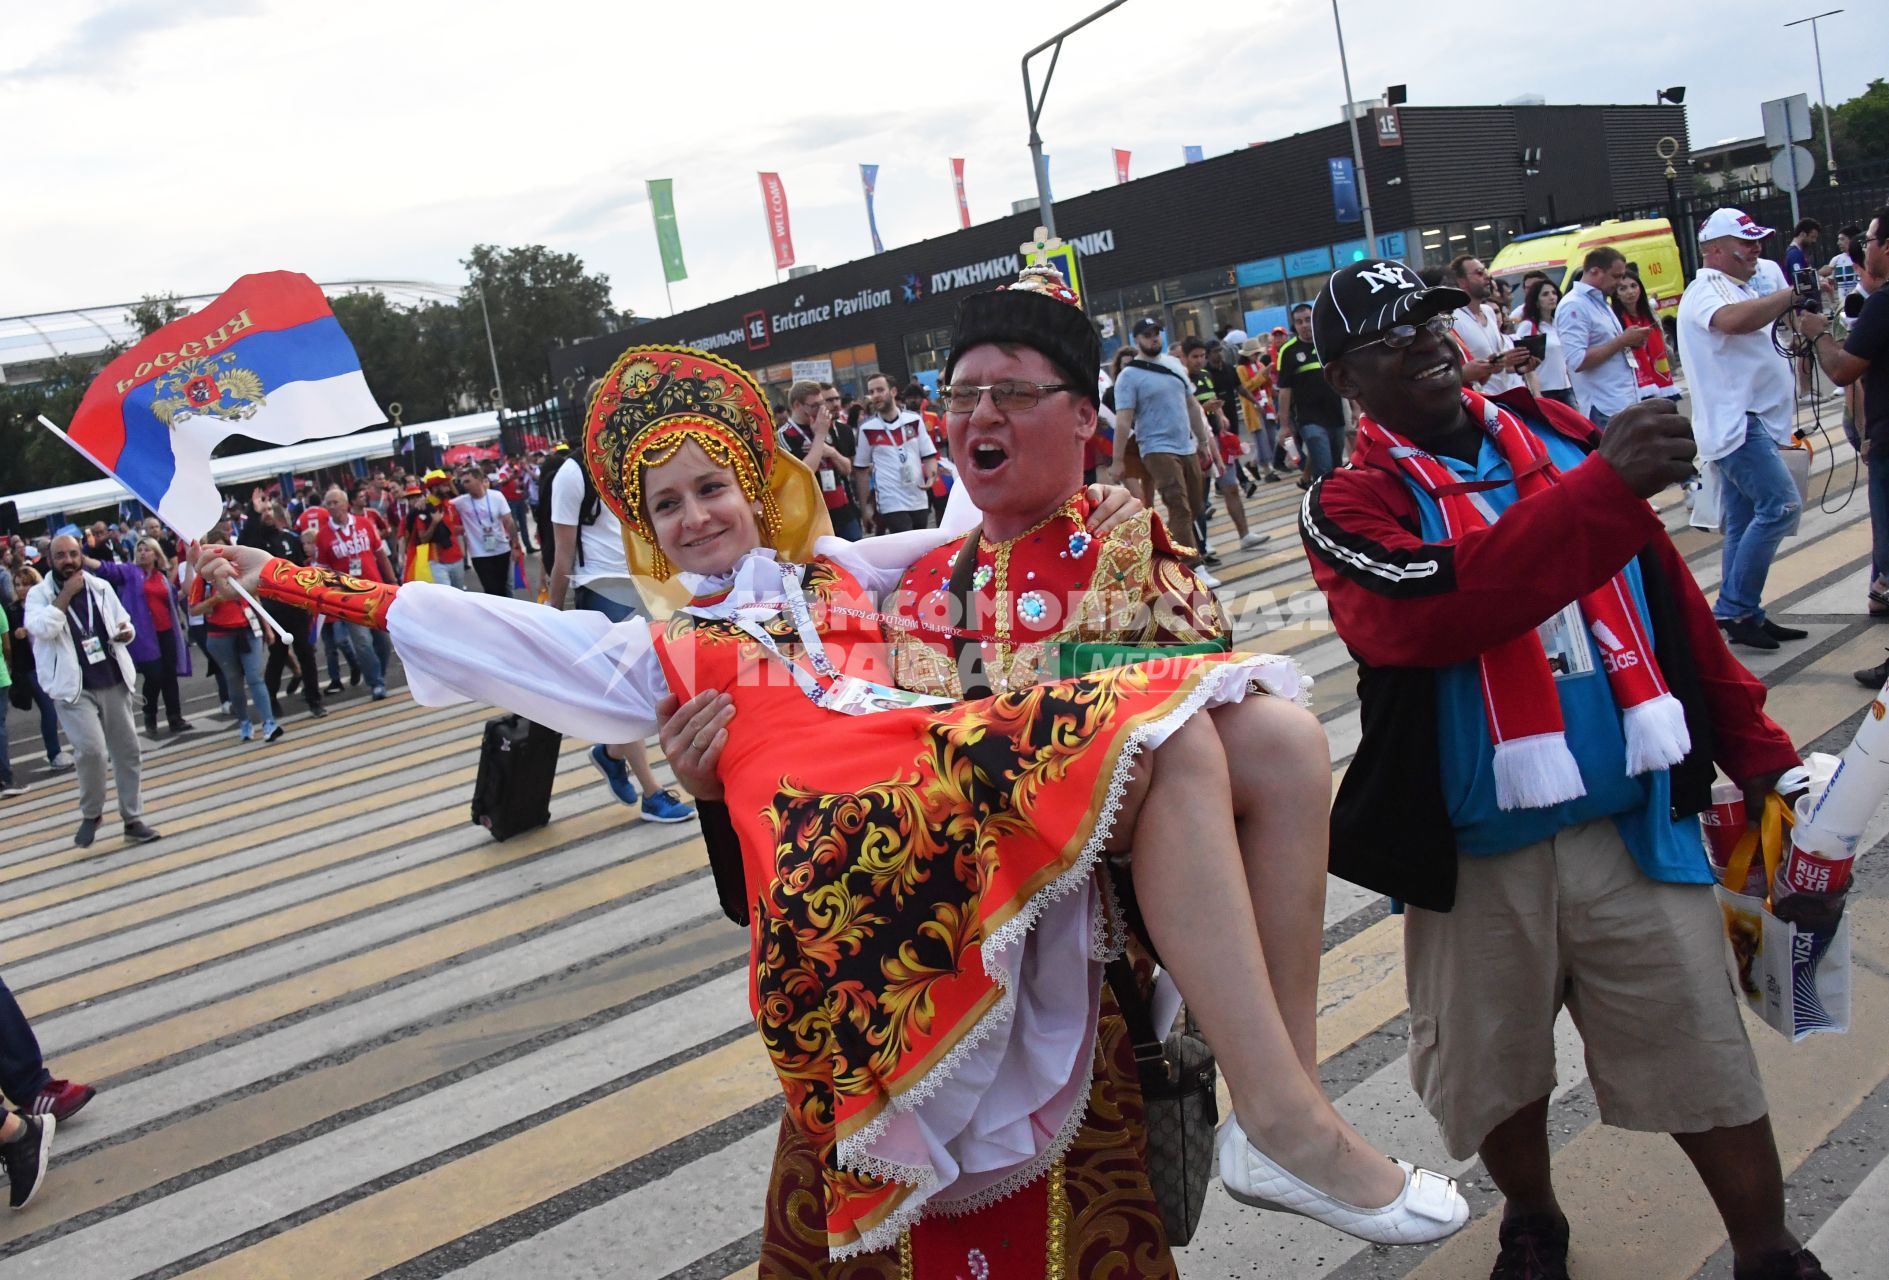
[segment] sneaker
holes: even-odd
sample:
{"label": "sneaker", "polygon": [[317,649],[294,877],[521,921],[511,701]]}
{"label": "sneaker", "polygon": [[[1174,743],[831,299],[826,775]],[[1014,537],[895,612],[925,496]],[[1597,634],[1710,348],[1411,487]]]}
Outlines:
{"label": "sneaker", "polygon": [[179,720],[170,723],[169,729],[172,734],[179,734],[193,731],[194,727],[192,723],[187,720]]}
{"label": "sneaker", "polygon": [[226,700],[220,703],[220,714],[225,717],[233,718],[234,713],[230,702]]}
{"label": "sneaker", "polygon": [[62,1122],[84,1107],[97,1093],[90,1085],[64,1080],[54,1079],[42,1088],[29,1105],[26,1111],[35,1116],[49,1115]]}
{"label": "sneaker", "polygon": [[0,1164],[4,1164],[10,1185],[10,1206],[16,1210],[27,1207],[43,1183],[57,1121],[52,1115],[20,1117],[28,1129],[13,1142],[0,1144]]}
{"label": "sneaker", "polygon": [[1239,545],[1240,549],[1247,550],[1253,549],[1263,545],[1271,540],[1271,534],[1256,532],[1251,532],[1241,538]]}
{"label": "sneaker", "polygon": [[0,797],[15,797],[25,794],[29,788],[24,784],[11,779],[0,785]]}
{"label": "sneaker", "polygon": [[1860,684],[1868,688],[1880,689],[1885,683],[1889,683],[1889,658],[1872,668],[1860,669],[1853,672],[1853,678]]}
{"label": "sneaker", "polygon": [[82,817],[73,838],[73,843],[80,848],[90,847],[94,842],[100,819],[95,817],[91,818]]}
{"label": "sneaker", "polygon": [[653,792],[642,800],[641,811],[644,820],[661,823],[680,823],[696,818],[695,806],[682,801],[672,790],[662,789]]}
{"label": "sneaker", "polygon": [[1210,567],[1218,567],[1222,562],[1220,557],[1210,551],[1203,551],[1202,557],[1202,563]]}
{"label": "sneaker", "polygon": [[374,685],[371,690],[371,700],[376,701],[386,700],[388,693],[384,685]]}
{"label": "sneaker", "polygon": [[604,745],[597,745],[590,748],[589,757],[592,764],[604,778],[618,801],[626,805],[636,804],[640,794],[630,777],[627,766],[609,755]]}
{"label": "sneaker", "polygon": [[1201,584],[1210,590],[1215,590],[1221,586],[1221,582],[1204,567],[1196,567],[1193,572]]}
{"label": "sneaker", "polygon": [[1779,641],[1768,634],[1756,616],[1739,619],[1719,619],[1719,625],[1729,642],[1757,650],[1774,651],[1780,647]]}
{"label": "sneaker", "polygon": [[1734,1280],[1830,1280],[1829,1276],[1814,1254],[1804,1247],[1793,1251],[1769,1255],[1753,1266],[1734,1266]]}
{"label": "sneaker", "polygon": [[321,703],[309,704],[308,711],[310,716],[317,719],[326,717],[329,713]]}
{"label": "sneaker", "polygon": [[1806,639],[1810,633],[1806,630],[1782,625],[1766,617],[1760,624],[1762,631],[1774,640],[1783,641],[1792,641]]}
{"label": "sneaker", "polygon": [[323,692],[333,695],[337,695],[343,692],[343,687],[339,679],[332,679],[324,688]]}
{"label": "sneaker", "polygon": [[140,819],[133,819],[124,823],[124,834],[127,839],[142,843],[147,843],[161,838],[159,832],[149,826]]}
{"label": "sneaker", "polygon": [[268,728],[265,734],[265,741],[271,743],[278,741],[285,736],[285,731],[279,723],[272,727]]}
{"label": "sneaker", "polygon": [[1569,1280],[1567,1261],[1569,1242],[1569,1226],[1566,1220],[1542,1215],[1535,1215],[1503,1220],[1499,1229],[1500,1250],[1490,1280]]}
{"label": "sneaker", "polygon": [[68,753],[60,752],[49,759],[49,768],[55,771],[68,771],[75,768],[75,762]]}
{"label": "sneaker", "polygon": [[253,729],[251,723],[246,720],[240,723],[238,727],[239,737],[240,741],[245,742],[251,741],[253,737]]}
{"label": "sneaker", "polygon": [[1285,474],[1277,470],[1269,470],[1264,474],[1263,478],[1266,483],[1276,483],[1285,480]]}

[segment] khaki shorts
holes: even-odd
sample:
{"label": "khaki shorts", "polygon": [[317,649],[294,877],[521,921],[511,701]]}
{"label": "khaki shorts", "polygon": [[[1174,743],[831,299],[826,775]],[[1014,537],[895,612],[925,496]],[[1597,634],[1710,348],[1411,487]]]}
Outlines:
{"label": "khaki shorts", "polygon": [[1583,1040],[1587,1067],[1604,1123],[1638,1131],[1681,1133],[1747,1124],[1766,1114],[1766,1102],[1731,980],[1723,921],[1711,886],[1653,882],[1639,870],[1610,819],[1564,829],[1551,839],[1494,858],[1460,855],[1455,908],[1447,914],[1411,907],[1404,921],[1413,1085],[1440,1127],[1451,1157],[1466,1160],[1498,1124],[1555,1089],[1554,1022],[1565,1003]]}

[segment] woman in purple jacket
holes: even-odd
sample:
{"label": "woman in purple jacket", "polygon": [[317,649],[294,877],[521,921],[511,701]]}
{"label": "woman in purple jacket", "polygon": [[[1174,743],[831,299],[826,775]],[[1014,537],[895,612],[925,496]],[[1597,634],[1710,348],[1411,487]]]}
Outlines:
{"label": "woman in purple jacket", "polygon": [[182,717],[178,679],[193,673],[184,629],[188,624],[172,565],[157,541],[147,537],[137,542],[132,565],[85,559],[85,570],[110,582],[129,615],[136,632],[128,647],[129,655],[144,679],[144,717],[147,734],[156,736],[158,702],[161,697],[171,733],[182,733],[194,727]]}

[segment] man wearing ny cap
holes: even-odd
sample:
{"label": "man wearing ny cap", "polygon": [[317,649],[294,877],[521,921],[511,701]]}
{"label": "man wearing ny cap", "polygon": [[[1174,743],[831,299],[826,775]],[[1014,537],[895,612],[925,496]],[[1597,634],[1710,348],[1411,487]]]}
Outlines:
{"label": "man wearing ny cap", "polygon": [[1301,533],[1337,632],[1358,660],[1362,738],[1332,810],[1331,871],[1404,902],[1412,1080],[1456,1160],[1479,1156],[1507,1201],[1493,1280],[1565,1280],[1570,1230],[1551,1183],[1547,1122],[1556,1079],[1553,1025],[1565,1005],[1583,1036],[1587,1070],[1604,1123],[1673,1135],[1705,1183],[1731,1237],[1737,1279],[1825,1276],[1785,1227],[1782,1179],[1761,1084],[1726,968],[1726,941],[1696,816],[1708,804],[1715,760],[1756,804],[1798,759],[1787,736],[1763,712],[1764,688],[1732,658],[1694,581],[1646,499],[1685,477],[1694,451],[1686,422],[1669,401],[1624,407],[1602,435],[1575,410],[1518,388],[1493,398],[1466,389],[1448,315],[1466,300],[1455,288],[1428,288],[1401,262],[1362,262],[1333,274],[1314,306],[1314,336],[1331,385],[1361,409],[1353,465],[1313,484],[1302,507]]}
{"label": "man wearing ny cap", "polygon": [[1701,460],[1718,468],[1723,537],[1721,585],[1713,613],[1732,642],[1752,649],[1776,650],[1780,641],[1805,638],[1806,632],[1767,619],[1760,600],[1780,540],[1795,528],[1802,502],[1779,450],[1792,444],[1795,402],[1790,362],[1773,344],[1772,326],[1792,314],[1797,297],[1776,263],[1762,257],[1762,242],[1774,233],[1738,209],[1715,210],[1698,232],[1704,265],[1684,293],[1678,315],[1678,343],[1691,390],[1694,434]]}

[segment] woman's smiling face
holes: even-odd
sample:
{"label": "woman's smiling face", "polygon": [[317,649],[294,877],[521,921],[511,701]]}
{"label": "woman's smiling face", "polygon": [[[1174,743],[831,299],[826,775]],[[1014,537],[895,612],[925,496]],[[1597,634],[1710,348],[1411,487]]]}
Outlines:
{"label": "woman's smiling face", "polygon": [[757,506],[745,497],[733,471],[717,462],[694,440],[685,440],[668,459],[646,470],[643,484],[644,506],[655,543],[667,559],[679,569],[705,576],[729,573],[744,555],[761,545]]}

